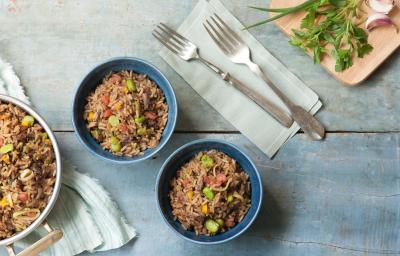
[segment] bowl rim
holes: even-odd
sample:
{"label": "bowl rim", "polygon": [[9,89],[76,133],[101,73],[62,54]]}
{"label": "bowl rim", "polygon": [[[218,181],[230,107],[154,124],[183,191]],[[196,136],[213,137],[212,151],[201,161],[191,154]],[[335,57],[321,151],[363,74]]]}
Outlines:
{"label": "bowl rim", "polygon": [[0,246],[8,245],[20,240],[27,236],[41,225],[54,207],[56,202],[57,201],[61,186],[62,168],[62,164],[60,151],[58,143],[56,138],[53,132],[42,116],[35,111],[32,106],[30,106],[18,99],[8,95],[0,94],[0,100],[6,102],[10,103],[21,108],[27,113],[33,116],[37,122],[41,125],[48,135],[52,143],[53,150],[55,155],[56,165],[56,180],[54,185],[53,192],[45,208],[41,213],[39,217],[24,230],[15,234],[7,239],[0,240]]}
{"label": "bowl rim", "polygon": [[[241,148],[230,142],[220,139],[199,139],[187,143],[181,146],[177,149],[166,159],[161,167],[156,179],[155,190],[155,195],[157,203],[157,207],[162,218],[167,225],[171,229],[180,237],[186,240],[197,244],[206,245],[210,245],[221,244],[233,240],[241,235],[253,224],[257,217],[261,209],[263,198],[263,182],[261,176],[257,167],[252,160]],[[159,196],[160,180],[161,177],[166,170],[166,165],[179,153],[186,148],[197,144],[210,143],[208,142],[218,143],[226,145],[236,150],[242,154],[249,162],[254,170],[258,181],[259,181],[260,199],[257,206],[254,214],[249,221],[249,223],[238,232],[231,236],[225,239],[218,241],[213,241],[207,242],[194,240],[185,236],[176,230],[169,222],[163,213],[161,208]]]}
{"label": "bowl rim", "polygon": [[[150,62],[140,58],[134,57],[124,56],[119,57],[114,57],[95,65],[90,70],[81,80],[74,93],[74,98],[72,104],[72,125],[75,132],[74,132],[80,144],[84,146],[91,154],[104,160],[118,164],[132,164],[141,162],[146,160],[150,158],[156,154],[166,145],[173,134],[175,130],[176,125],[178,116],[178,109],[176,95],[173,87],[170,82],[160,69]],[[143,64],[153,69],[166,81],[172,95],[172,101],[173,109],[176,113],[174,118],[172,120],[172,127],[171,125],[172,133],[164,135],[165,127],[162,136],[166,136],[164,142],[157,145],[153,152],[141,158],[137,158],[137,156],[132,157],[123,159],[112,159],[105,156],[99,154],[88,145],[83,140],[80,133],[78,132],[77,125],[75,122],[75,118],[74,107],[76,103],[78,97],[78,92],[81,88],[83,86],[83,82],[91,75],[94,70],[102,66],[114,61],[122,61],[127,60],[138,62]],[[168,109],[172,109],[170,105],[168,105]],[[161,88],[157,85],[161,90]]]}

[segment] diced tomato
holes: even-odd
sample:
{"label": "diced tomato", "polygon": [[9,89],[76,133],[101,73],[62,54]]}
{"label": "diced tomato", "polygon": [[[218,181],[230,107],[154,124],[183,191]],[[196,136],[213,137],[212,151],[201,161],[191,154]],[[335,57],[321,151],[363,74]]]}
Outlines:
{"label": "diced tomato", "polygon": [[103,117],[106,118],[110,117],[112,114],[112,110],[110,109],[106,109],[103,114]]}
{"label": "diced tomato", "polygon": [[157,114],[151,111],[148,111],[144,112],[144,115],[147,119],[154,120],[157,118]]}
{"label": "diced tomato", "polygon": [[226,182],[226,175],[222,173],[221,173],[217,175],[216,177],[217,183],[218,181],[221,185],[222,184]]}
{"label": "diced tomato", "polygon": [[186,187],[190,184],[190,180],[189,179],[186,179],[182,180],[182,184],[185,188]]}
{"label": "diced tomato", "polygon": [[104,94],[101,98],[102,103],[107,106],[110,102],[110,100],[109,96],[105,95]]}
{"label": "diced tomato", "polygon": [[118,83],[122,81],[122,77],[121,76],[117,74],[113,74],[110,78],[110,81],[113,83]]}
{"label": "diced tomato", "polygon": [[23,202],[27,201],[29,199],[28,194],[29,193],[23,192],[22,192],[18,194],[18,200],[22,201]]}
{"label": "diced tomato", "polygon": [[120,124],[119,128],[121,132],[127,133],[129,130],[127,126],[128,125],[122,124]]}
{"label": "diced tomato", "polygon": [[210,186],[216,184],[217,180],[212,176],[205,176],[203,179],[203,180],[206,184]]}
{"label": "diced tomato", "polygon": [[26,214],[27,216],[32,218],[36,216],[37,215],[33,212],[27,212]]}
{"label": "diced tomato", "polygon": [[2,138],[0,138],[0,145],[1,147],[4,143],[4,139]]}

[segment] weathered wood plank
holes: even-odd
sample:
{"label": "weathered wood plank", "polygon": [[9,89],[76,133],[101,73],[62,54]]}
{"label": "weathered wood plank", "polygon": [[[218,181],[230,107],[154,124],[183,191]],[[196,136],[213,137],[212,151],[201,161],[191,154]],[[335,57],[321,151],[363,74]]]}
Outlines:
{"label": "weathered wood plank", "polygon": [[[235,129],[204,101],[155,54],[160,46],[152,37],[150,32],[159,21],[164,21],[176,27],[190,11],[197,1],[193,0],[181,1],[176,0],[164,1],[119,1],[115,2],[105,1],[53,1],[39,0],[34,3],[28,0],[0,1],[0,55],[13,63],[37,108],[56,130],[71,130],[70,115],[70,107],[75,88],[83,76],[96,64],[111,57],[127,55],[145,58],[160,67],[171,81],[176,90],[180,107],[178,130],[194,131],[234,130]],[[355,88],[344,88],[319,67],[312,64],[308,56],[285,43],[288,39],[272,24],[252,30],[254,35],[293,72],[320,95],[326,106],[318,115],[330,131],[398,131],[400,105],[397,100],[400,95],[398,79],[400,56],[397,52],[363,86]],[[265,14],[248,9],[247,5],[268,5],[269,1],[251,0],[244,2],[240,0],[223,0],[227,7],[243,22],[248,24],[262,18]]]}
{"label": "weathered wood plank", "polygon": [[[274,160],[270,160],[241,135],[228,135],[182,134],[174,135],[167,147],[154,159],[138,165],[122,166],[107,163],[99,160],[84,150],[72,133],[57,133],[64,157],[79,167],[81,171],[86,172],[99,180],[115,199],[129,220],[138,230],[139,236],[136,240],[123,248],[113,252],[101,253],[97,255],[219,255],[223,253],[227,255],[267,255],[357,255],[400,254],[400,155],[399,134],[348,134],[328,135],[326,141],[319,143],[309,141],[303,136],[297,136],[284,147]],[[224,245],[208,247],[195,245],[178,238],[163,222],[158,212],[155,200],[154,187],[156,176],[161,165],[168,155],[179,146],[194,139],[215,137],[228,140],[242,147],[254,160],[262,174],[265,191],[265,197],[261,213],[254,226],[240,238]]]}

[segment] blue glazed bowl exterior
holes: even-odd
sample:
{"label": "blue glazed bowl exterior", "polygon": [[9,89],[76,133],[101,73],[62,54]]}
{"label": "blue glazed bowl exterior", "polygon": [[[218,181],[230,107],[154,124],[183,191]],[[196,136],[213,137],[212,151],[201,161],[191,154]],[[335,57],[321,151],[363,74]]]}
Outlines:
{"label": "blue glazed bowl exterior", "polygon": [[[92,153],[101,158],[117,163],[136,163],[149,158],[158,152],[167,143],[173,132],[176,124],[177,116],[177,103],[174,91],[171,85],[167,79],[155,66],[144,60],[130,57],[122,57],[112,59],[94,68],[81,82],[76,92],[72,107],[73,111],[72,120],[73,126],[79,141]],[[137,73],[145,74],[159,86],[164,93],[169,110],[168,115],[168,120],[159,144],[156,148],[146,150],[142,156],[127,157],[115,156],[111,152],[104,150],[101,146],[91,135],[86,127],[86,123],[83,117],[84,109],[87,102],[86,99],[90,93],[92,93],[101,82],[104,77],[112,71],[115,72],[124,70],[131,70]]]}
{"label": "blue glazed bowl exterior", "polygon": [[[189,241],[200,244],[220,244],[231,240],[237,237],[247,230],[256,218],[261,207],[263,194],[262,180],[256,167],[251,160],[241,149],[234,145],[225,141],[205,139],[195,141],[187,144],[176,150],[166,161],[161,168],[156,183],[156,197],[161,215],[168,225],[171,228],[180,236]],[[208,236],[202,235],[198,236],[192,231],[184,230],[179,221],[174,220],[172,209],[168,195],[170,188],[170,181],[182,165],[187,162],[199,152],[212,149],[215,149],[226,154],[237,161],[237,162],[249,176],[251,187],[251,206],[243,220],[231,229],[223,233],[218,234],[214,236]]]}

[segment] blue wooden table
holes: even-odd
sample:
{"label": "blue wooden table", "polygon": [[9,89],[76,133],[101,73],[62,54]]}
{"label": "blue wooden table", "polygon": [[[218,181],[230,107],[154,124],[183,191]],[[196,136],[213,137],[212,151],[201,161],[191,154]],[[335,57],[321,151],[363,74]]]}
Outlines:
{"label": "blue wooden table", "polygon": [[[177,27],[196,4],[196,0],[155,0],[151,1],[129,0],[112,1],[46,0],[0,0],[0,55],[13,64],[36,108],[48,121],[58,137],[63,155],[82,170],[97,178],[113,196],[128,219],[137,229],[139,236],[123,248],[98,255],[200,255],[377,255],[381,254],[400,255],[400,102],[400,54],[396,53],[369,79],[362,86],[351,88],[343,87],[303,53],[287,44],[287,38],[272,25],[261,27],[251,31],[259,41],[319,95],[324,103],[324,107],[317,116],[327,127],[328,133],[325,142],[311,142],[302,134],[297,135],[284,146],[273,160],[269,159],[226,121],[191,89],[156,53],[161,47],[152,37],[150,32],[160,20]],[[155,179],[160,166],[169,154],[180,145],[198,138],[222,138],[237,144],[250,154],[261,171],[265,187],[265,198],[259,218],[246,234],[231,242],[217,246],[200,246],[182,240],[169,230],[160,217],[156,207],[154,189]],[[83,149],[74,136],[71,125],[71,103],[75,89],[83,76],[96,64],[114,56],[135,56],[149,60],[164,72],[175,88],[179,104],[179,119],[176,131],[167,147],[158,154],[156,158],[135,166],[122,166],[100,161]],[[248,24],[262,18],[261,14],[248,9],[247,5],[267,5],[269,1],[259,0],[223,0],[224,4],[243,22]]]}

